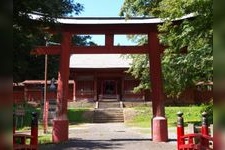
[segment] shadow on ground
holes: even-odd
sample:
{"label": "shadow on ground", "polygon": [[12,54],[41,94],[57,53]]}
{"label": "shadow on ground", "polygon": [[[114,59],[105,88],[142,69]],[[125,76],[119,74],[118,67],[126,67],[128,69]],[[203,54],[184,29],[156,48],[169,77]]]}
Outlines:
{"label": "shadow on ground", "polygon": [[[74,139],[70,139],[69,141],[63,143],[55,144],[44,144],[39,146],[39,149],[42,150],[72,150],[86,150],[90,149],[90,150],[113,149],[126,149],[127,145],[129,145],[132,143],[137,143],[142,145],[142,144],[146,143],[150,143],[153,141],[150,139],[120,139],[102,140],[86,140],[75,138]],[[168,141],[175,141],[175,139],[171,139]]]}
{"label": "shadow on ground", "polygon": [[76,139],[72,139],[64,143],[54,144],[50,144],[40,145],[39,149],[40,148],[42,150],[54,150],[71,149],[77,150],[96,149],[115,149],[119,148],[123,146],[123,143],[117,143],[112,141],[114,140],[88,140]]}

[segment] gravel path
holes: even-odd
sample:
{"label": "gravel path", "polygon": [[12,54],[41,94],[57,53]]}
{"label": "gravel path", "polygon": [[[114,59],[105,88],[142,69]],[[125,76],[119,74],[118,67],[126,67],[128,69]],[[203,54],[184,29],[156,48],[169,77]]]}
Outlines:
{"label": "gravel path", "polygon": [[122,123],[105,123],[103,124],[84,124],[78,127],[72,128],[71,128],[69,132],[69,136],[70,140],[67,142],[59,144],[53,144],[43,145],[38,149],[55,150],[63,150],[61,149],[68,150],[106,150],[104,149],[111,150],[136,150],[134,149],[141,150],[176,150],[176,143],[175,141],[171,141],[166,143],[162,142],[161,143],[153,142],[152,142],[150,138],[150,134],[140,132],[140,129],[136,128],[127,127]]}

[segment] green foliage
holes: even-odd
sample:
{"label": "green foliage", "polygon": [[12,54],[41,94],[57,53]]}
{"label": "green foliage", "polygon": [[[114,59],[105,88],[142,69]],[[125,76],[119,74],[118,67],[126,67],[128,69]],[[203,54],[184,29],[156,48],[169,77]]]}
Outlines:
{"label": "green foliage", "polygon": [[124,57],[127,59],[131,59],[132,61],[132,65],[127,71],[127,73],[132,73],[130,74],[136,78],[134,79],[140,79],[140,84],[136,87],[134,88],[134,92],[139,92],[144,89],[149,89],[150,87],[149,82],[150,84],[149,71],[149,67],[145,67],[148,66],[149,62],[148,61],[148,56],[143,54],[144,55],[125,55]]}
{"label": "green foliage", "polygon": [[[82,5],[71,0],[57,0],[53,1],[49,0],[42,0],[28,1],[14,0],[13,3],[13,63],[13,78],[14,82],[18,82],[22,81],[26,79],[43,79],[44,75],[44,56],[36,56],[30,55],[30,51],[37,45],[46,45],[44,38],[47,34],[42,31],[43,28],[53,25],[54,20],[56,17],[63,16],[73,13],[78,15],[82,11],[83,7]],[[48,67],[49,73],[49,78],[56,77],[57,75],[57,71],[58,67],[56,62],[58,62],[58,56],[53,56],[49,57],[49,63]],[[34,12],[41,13],[45,15],[42,19],[42,22],[35,22],[29,18],[29,14]]]}
{"label": "green foliage", "polygon": [[87,35],[89,36],[82,35],[78,35],[78,37],[76,34],[74,37],[73,35],[72,42],[72,43],[78,46],[96,46],[96,44],[95,43],[91,41],[91,36]]}
{"label": "green foliage", "polygon": [[7,78],[11,77],[13,71],[12,68],[13,63],[12,56],[12,30],[11,25],[13,6],[11,5],[13,5],[11,1],[2,1],[0,7],[0,43],[1,47],[0,52],[1,50],[0,61],[0,68],[1,68],[0,72],[0,76],[3,77],[7,77]]}
{"label": "green foliage", "polygon": [[[158,26],[160,43],[166,46],[162,60],[162,65],[165,89],[166,94],[169,96],[178,96],[186,88],[194,85],[200,81],[212,81],[213,75],[213,37],[213,28],[212,30],[213,19],[212,6],[213,0],[196,0],[198,1],[190,0],[189,1],[183,0],[125,0],[123,7],[121,9],[121,15],[128,16],[152,16],[161,18],[165,21],[163,24]],[[149,81],[145,79],[149,77],[148,69],[147,57],[143,58],[142,56],[131,56],[133,59],[133,65],[129,71],[132,75],[142,80],[138,90],[149,88]],[[178,22],[174,23],[174,19],[180,18],[190,14],[195,15],[195,17],[184,19]],[[142,59],[138,58],[142,57]]]}
{"label": "green foliage", "polygon": [[206,112],[207,112],[208,116],[208,118],[209,122],[207,123],[212,124],[213,124],[213,100],[210,101],[210,102],[206,104],[202,104],[202,108],[201,113]]}
{"label": "green foliage", "polygon": [[158,3],[162,0],[125,0],[122,8],[121,9],[120,14],[121,16],[125,16],[129,18],[129,17],[134,16],[152,16],[151,10],[158,5]]}
{"label": "green foliage", "polygon": [[23,109],[25,111],[25,115],[23,116],[16,116],[17,120],[16,118],[17,122],[16,127],[17,130],[26,129],[28,128],[29,129],[31,125],[31,117],[32,117],[31,113],[33,112],[37,112],[39,116],[40,114],[40,109],[34,107],[26,103],[22,104],[14,104],[13,107],[13,112],[16,112],[17,109]]}

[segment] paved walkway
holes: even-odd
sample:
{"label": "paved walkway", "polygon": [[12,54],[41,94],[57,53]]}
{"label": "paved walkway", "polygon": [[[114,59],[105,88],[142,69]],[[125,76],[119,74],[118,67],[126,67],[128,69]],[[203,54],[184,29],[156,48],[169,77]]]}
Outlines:
{"label": "paved walkway", "polygon": [[89,150],[144,150],[176,150],[176,142],[173,136],[170,136],[174,139],[169,139],[173,141],[171,141],[166,143],[162,143],[152,142],[150,138],[150,134],[141,132],[140,131],[139,129],[125,126],[123,123],[106,123],[102,124],[84,124],[78,127],[72,128],[71,128],[69,132],[69,136],[70,140],[67,142],[59,144],[49,144],[44,146],[40,146],[40,149],[53,150]]}

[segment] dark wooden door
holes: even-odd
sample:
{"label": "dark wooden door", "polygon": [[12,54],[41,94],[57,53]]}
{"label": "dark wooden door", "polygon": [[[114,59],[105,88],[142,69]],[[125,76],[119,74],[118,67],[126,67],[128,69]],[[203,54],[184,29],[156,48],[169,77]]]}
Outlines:
{"label": "dark wooden door", "polygon": [[103,95],[117,95],[117,81],[115,80],[103,80],[103,88],[102,86],[103,90]]}

